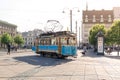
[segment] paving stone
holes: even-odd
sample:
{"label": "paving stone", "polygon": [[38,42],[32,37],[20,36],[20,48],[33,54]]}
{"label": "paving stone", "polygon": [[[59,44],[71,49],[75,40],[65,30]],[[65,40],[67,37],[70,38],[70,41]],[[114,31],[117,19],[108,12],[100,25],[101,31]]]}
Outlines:
{"label": "paving stone", "polygon": [[84,76],[72,76],[70,80],[84,80]]}
{"label": "paving stone", "polygon": [[71,77],[69,76],[60,76],[55,78],[57,79],[55,80],[70,80]]}
{"label": "paving stone", "polygon": [[98,80],[98,76],[96,75],[85,75],[85,80]]}
{"label": "paving stone", "polygon": [[[116,57],[106,56],[99,56],[89,52],[84,57],[78,54],[78,58],[73,58],[69,57],[68,59],[55,59],[40,57],[35,57],[36,54],[34,54],[31,52],[25,52],[21,53],[14,54],[16,53],[14,53],[10,55],[0,55],[0,80],[37,80],[120,80],[120,63],[119,59],[116,59]],[[20,58],[22,59],[17,59]],[[22,60],[23,59],[25,60]],[[41,67],[43,68],[40,68]]]}
{"label": "paving stone", "polygon": [[101,80],[111,80],[113,79],[109,76],[107,76],[101,75],[103,76],[98,76],[98,79]]}

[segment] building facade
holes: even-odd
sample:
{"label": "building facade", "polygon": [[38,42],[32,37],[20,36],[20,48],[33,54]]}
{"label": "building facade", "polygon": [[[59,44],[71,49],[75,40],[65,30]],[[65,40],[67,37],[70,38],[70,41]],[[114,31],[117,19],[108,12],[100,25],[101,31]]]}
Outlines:
{"label": "building facade", "polygon": [[115,7],[113,8],[114,20],[120,19],[120,7]]}
{"label": "building facade", "polygon": [[[16,36],[17,32],[17,26],[13,24],[3,21],[0,20],[0,36],[4,34],[4,33],[8,33],[8,34],[12,36],[10,37],[12,37]],[[5,47],[5,45],[0,43],[0,47]]]}
{"label": "building facade", "polygon": [[25,42],[24,45],[25,46],[29,48],[33,47],[31,46],[34,45],[34,44],[36,37],[42,33],[43,33],[43,31],[39,29],[35,29],[32,31],[24,32],[23,31],[22,36]]}
{"label": "building facade", "polygon": [[98,24],[104,24],[105,26],[105,28],[110,28],[110,27],[114,20],[114,11],[112,10],[89,10],[85,9],[87,10],[83,10],[82,17],[82,43],[89,43],[89,32],[93,25]]}
{"label": "building facade", "polygon": [[13,37],[16,35],[17,31],[17,26],[13,24],[3,21],[0,21],[0,35],[5,34],[3,33],[8,33],[9,34]]}

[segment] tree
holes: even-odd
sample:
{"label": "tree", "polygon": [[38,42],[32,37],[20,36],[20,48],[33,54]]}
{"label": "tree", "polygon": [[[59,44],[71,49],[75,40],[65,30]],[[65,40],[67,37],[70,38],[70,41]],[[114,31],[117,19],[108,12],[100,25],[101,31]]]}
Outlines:
{"label": "tree", "polygon": [[1,42],[1,34],[0,36],[0,44]]}
{"label": "tree", "polygon": [[[110,29],[108,31],[106,37],[107,35],[107,41],[111,44],[117,44],[119,46],[117,47],[119,48],[120,40],[120,20],[115,20],[112,25]],[[118,48],[118,55],[119,55],[119,49]]]}
{"label": "tree", "polygon": [[14,41],[14,42],[19,45],[24,44],[24,40],[23,40],[22,36],[19,35],[15,36]]}
{"label": "tree", "polygon": [[89,43],[95,46],[97,43],[97,41],[96,36],[99,31],[102,31],[104,35],[106,32],[106,31],[104,27],[106,27],[102,24],[95,24],[95,26],[94,24],[90,30],[89,35],[90,33],[89,38]]}
{"label": "tree", "polygon": [[111,36],[112,30],[110,29],[106,32],[105,39],[105,44],[109,46],[113,44],[114,43],[114,39],[112,35]]}
{"label": "tree", "polygon": [[12,43],[12,41],[13,41],[11,36],[7,33],[6,33],[2,35],[1,38],[1,43],[4,44]]}

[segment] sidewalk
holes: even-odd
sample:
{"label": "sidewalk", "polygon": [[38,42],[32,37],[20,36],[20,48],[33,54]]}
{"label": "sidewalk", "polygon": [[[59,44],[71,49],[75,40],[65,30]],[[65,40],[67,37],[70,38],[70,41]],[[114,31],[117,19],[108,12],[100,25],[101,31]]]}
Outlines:
{"label": "sidewalk", "polygon": [[[116,51],[114,51],[109,54],[105,52],[105,55],[108,56],[118,56],[118,52]],[[120,53],[119,51],[119,55],[120,57]]]}
{"label": "sidewalk", "polygon": [[[33,50],[29,49],[18,49],[17,51],[13,50],[13,52],[11,49],[11,53],[18,53],[27,52],[31,52]],[[0,48],[0,55],[8,54],[7,53],[7,49],[3,49],[1,50]]]}
{"label": "sidewalk", "polygon": [[[6,55],[0,56],[0,80],[120,80],[120,63],[119,58],[115,58],[118,56],[113,57],[105,55],[98,55],[93,52],[91,51],[93,50],[89,50],[85,53],[87,54],[83,56],[82,57],[81,50],[78,50],[77,53],[78,53],[78,57],[76,58],[69,57],[68,59],[56,59],[41,57],[35,56],[37,55],[33,53],[35,52],[24,52],[24,54],[18,53],[19,54],[10,55],[12,56]],[[28,49],[27,51],[29,51]],[[32,53],[34,54],[31,54]]]}
{"label": "sidewalk", "polygon": [[[107,56],[118,56],[118,52],[117,51],[113,51],[109,54],[104,51],[104,55]],[[93,53],[97,55],[96,52],[95,52],[91,49],[90,49],[87,51]],[[119,51],[119,55],[120,57],[120,53]]]}

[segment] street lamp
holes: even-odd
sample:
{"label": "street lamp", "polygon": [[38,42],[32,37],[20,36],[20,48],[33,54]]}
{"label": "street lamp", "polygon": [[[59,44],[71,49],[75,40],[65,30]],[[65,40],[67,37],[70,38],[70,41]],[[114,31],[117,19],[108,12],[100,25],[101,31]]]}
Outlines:
{"label": "street lamp", "polygon": [[[72,33],[72,19],[73,11],[75,8],[71,9],[69,9],[70,13],[69,11],[70,15],[70,29]],[[77,12],[80,12],[78,8],[77,7]],[[63,13],[65,13],[65,10],[63,10]]]}
{"label": "street lamp", "polygon": [[[119,55],[120,44],[119,39],[120,41],[119,37],[120,35],[119,31],[120,33],[120,26],[118,26],[118,57]],[[119,23],[119,25],[120,25],[120,24]]]}

